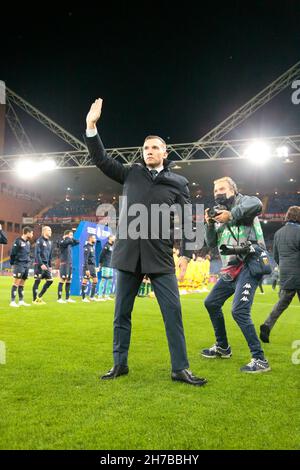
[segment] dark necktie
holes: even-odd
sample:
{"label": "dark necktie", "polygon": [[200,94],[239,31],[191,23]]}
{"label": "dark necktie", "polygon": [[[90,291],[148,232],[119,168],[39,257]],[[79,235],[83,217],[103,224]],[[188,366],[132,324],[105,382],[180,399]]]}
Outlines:
{"label": "dark necktie", "polygon": [[151,175],[153,181],[156,177],[158,173],[158,171],[156,170],[149,170],[149,171]]}

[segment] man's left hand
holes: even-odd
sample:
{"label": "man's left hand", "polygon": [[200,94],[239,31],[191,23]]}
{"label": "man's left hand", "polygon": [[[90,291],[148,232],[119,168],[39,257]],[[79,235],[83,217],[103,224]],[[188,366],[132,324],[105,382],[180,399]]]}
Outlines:
{"label": "man's left hand", "polygon": [[230,221],[232,219],[231,212],[226,210],[222,210],[218,215],[219,216],[214,217],[214,220],[220,223],[226,223]]}
{"label": "man's left hand", "polygon": [[189,261],[185,258],[180,256],[178,264],[178,268],[180,269],[179,278],[178,277],[179,282],[182,282],[184,278],[187,269],[188,263]]}

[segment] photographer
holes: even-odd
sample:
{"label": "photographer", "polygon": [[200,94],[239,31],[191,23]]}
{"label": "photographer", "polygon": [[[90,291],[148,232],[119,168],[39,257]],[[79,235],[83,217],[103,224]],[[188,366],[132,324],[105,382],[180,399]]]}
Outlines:
{"label": "photographer", "polygon": [[223,267],[220,274],[220,278],[205,301],[205,306],[209,313],[214,329],[217,343],[211,347],[202,351],[202,356],[209,358],[230,358],[232,354],[231,349],[228,343],[222,307],[226,300],[234,294],[232,309],[232,315],[240,328],[248,344],[252,357],[250,363],[241,368],[242,372],[256,373],[269,371],[270,367],[265,357],[251,318],[251,308],[256,290],[262,275],[253,275],[253,271],[247,261],[254,250],[253,246],[265,248],[262,230],[257,215],[262,211],[262,202],[256,197],[244,196],[239,194],[235,182],[229,177],[224,177],[214,182],[214,194],[216,206],[205,211],[205,237],[207,245],[212,248],[217,246],[222,260]]}

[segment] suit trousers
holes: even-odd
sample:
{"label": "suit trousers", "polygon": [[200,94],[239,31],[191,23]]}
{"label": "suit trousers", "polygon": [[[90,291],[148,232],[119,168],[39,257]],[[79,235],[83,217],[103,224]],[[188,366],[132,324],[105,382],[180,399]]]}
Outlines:
{"label": "suit trousers", "polygon": [[[187,356],[180,301],[176,276],[171,274],[148,274],[152,284],[162,314],[166,332],[173,371],[178,371],[189,367]],[[117,273],[117,280],[114,323],[113,356],[115,365],[127,365],[131,333],[131,315],[135,299],[144,275],[138,271],[134,273],[118,270]]]}
{"label": "suit trousers", "polygon": [[274,307],[271,313],[267,319],[265,320],[264,324],[268,326],[270,330],[273,328],[276,322],[284,311],[286,310],[292,301],[296,293],[297,293],[299,299],[300,301],[300,290],[291,290],[281,289],[280,292],[280,298],[278,302]]}

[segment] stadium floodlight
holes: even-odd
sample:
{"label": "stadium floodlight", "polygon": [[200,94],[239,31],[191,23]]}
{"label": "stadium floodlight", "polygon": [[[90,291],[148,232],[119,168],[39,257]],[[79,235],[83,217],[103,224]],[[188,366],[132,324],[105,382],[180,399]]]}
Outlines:
{"label": "stadium floodlight", "polygon": [[15,169],[20,178],[25,179],[33,179],[42,173],[51,171],[57,168],[56,162],[52,159],[47,159],[39,161],[28,159],[20,158],[16,165]]}
{"label": "stadium floodlight", "polygon": [[32,160],[28,159],[21,159],[17,162],[16,166],[16,170],[19,176],[23,179],[34,179],[40,172],[39,166]]}
{"label": "stadium floodlight", "polygon": [[252,163],[259,165],[263,165],[264,164],[270,159],[271,153],[270,148],[267,144],[262,141],[257,141],[252,143],[245,149],[244,156],[249,159]]}
{"label": "stadium floodlight", "polygon": [[288,158],[289,154],[289,150],[287,146],[281,146],[276,149],[276,153],[279,158]]}

